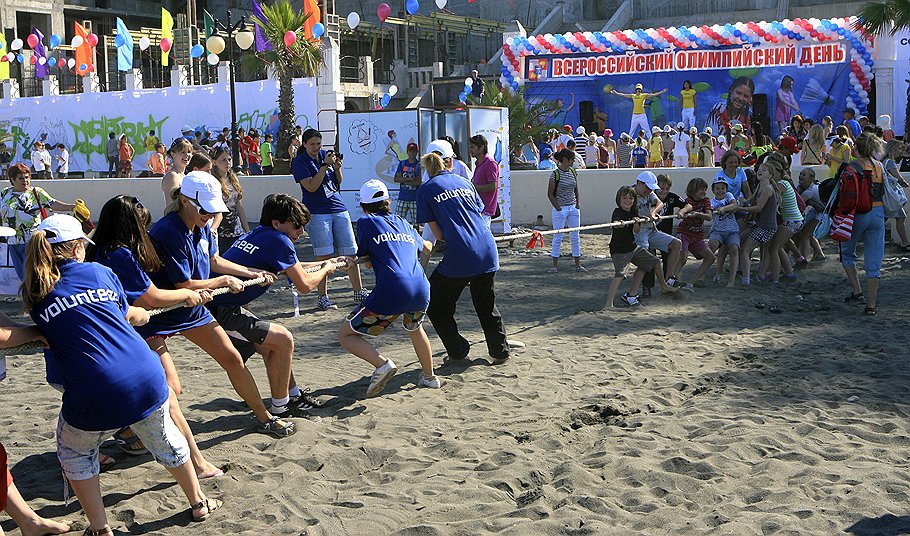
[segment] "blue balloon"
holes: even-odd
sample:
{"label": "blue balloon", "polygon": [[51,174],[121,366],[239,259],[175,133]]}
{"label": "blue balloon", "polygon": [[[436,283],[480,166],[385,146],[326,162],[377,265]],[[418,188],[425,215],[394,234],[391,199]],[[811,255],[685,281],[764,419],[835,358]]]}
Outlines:
{"label": "blue balloon", "polygon": [[25,62],[25,58],[24,54],[21,53],[17,55],[17,59],[20,63],[24,63]]}
{"label": "blue balloon", "polygon": [[205,51],[204,47],[200,44],[195,44],[190,51],[190,56],[193,58],[198,58],[203,55]]}
{"label": "blue balloon", "polygon": [[125,43],[124,37],[122,35],[118,34],[115,38],[115,44],[118,48],[119,47],[123,46]]}
{"label": "blue balloon", "polygon": [[406,6],[407,12],[411,15],[415,15],[419,10],[419,4],[418,0],[407,0]]}
{"label": "blue balloon", "polygon": [[471,94],[472,90],[472,86],[468,84],[467,83],[464,87],[463,92],[466,95]]}
{"label": "blue balloon", "polygon": [[318,38],[322,36],[325,32],[325,28],[323,24],[319,22],[317,22],[313,27],[312,31],[314,38]]}
{"label": "blue balloon", "polygon": [[84,71],[86,71],[88,67],[88,65],[84,63],[83,63],[79,65],[79,70]]}
{"label": "blue balloon", "polygon": [[0,41],[0,50],[2,50],[3,49],[5,45],[4,42]]}
{"label": "blue balloon", "polygon": [[458,99],[459,97],[459,102],[465,102],[467,97],[465,93],[463,92],[459,94]]}
{"label": "blue balloon", "polygon": [[49,40],[49,43],[51,48],[55,48],[59,46],[60,45],[62,41],[61,37],[57,34],[52,34],[52,35]]}
{"label": "blue balloon", "polygon": [[47,59],[47,65],[52,66],[53,66],[56,64],[56,60],[53,56],[49,56]]}
{"label": "blue balloon", "polygon": [[383,108],[387,107],[390,103],[391,97],[388,93],[385,93],[382,97],[380,101],[380,106]]}

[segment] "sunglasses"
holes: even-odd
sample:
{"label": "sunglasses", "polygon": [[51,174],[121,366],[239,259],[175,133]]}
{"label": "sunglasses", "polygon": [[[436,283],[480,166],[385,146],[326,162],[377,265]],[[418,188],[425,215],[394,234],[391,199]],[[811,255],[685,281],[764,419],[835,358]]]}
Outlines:
{"label": "sunglasses", "polygon": [[118,197],[121,199],[126,199],[132,202],[136,207],[141,208],[145,208],[140,199],[134,196],[130,196],[122,195]]}
{"label": "sunglasses", "polygon": [[192,198],[188,198],[193,205],[201,216],[207,216],[214,215],[214,213],[205,210],[197,200]]}

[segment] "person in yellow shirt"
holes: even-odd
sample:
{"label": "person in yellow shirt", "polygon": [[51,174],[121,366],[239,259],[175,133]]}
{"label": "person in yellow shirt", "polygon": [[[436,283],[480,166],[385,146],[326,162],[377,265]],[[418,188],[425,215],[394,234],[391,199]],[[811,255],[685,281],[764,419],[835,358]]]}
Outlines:
{"label": "person in yellow shirt", "polygon": [[160,142],[158,138],[155,134],[155,130],[150,130],[148,134],[145,138],[143,142],[144,147],[148,153],[153,153],[157,151],[157,146]]}
{"label": "person in yellow shirt", "polygon": [[691,81],[685,79],[681,93],[681,97],[679,102],[679,106],[681,110],[681,121],[686,129],[690,128],[696,125],[696,119],[697,99],[696,92],[692,87]]}
{"label": "person in yellow shirt", "polygon": [[829,167],[829,178],[834,178],[840,166],[844,163],[848,163],[852,161],[851,148],[846,138],[838,137],[832,140],[831,145],[831,149],[824,157],[825,161]]}
{"label": "person in yellow shirt", "polygon": [[660,127],[654,126],[652,129],[652,136],[649,141],[649,167],[654,168],[661,167],[663,151],[663,141]]}
{"label": "person in yellow shirt", "polygon": [[659,96],[666,92],[667,88],[655,93],[644,93],[642,84],[638,83],[635,87],[635,93],[631,94],[621,93],[610,87],[610,93],[622,97],[631,99],[633,102],[633,107],[629,133],[633,133],[638,132],[638,129],[644,130],[646,137],[650,137],[651,130],[644,106],[646,99]]}

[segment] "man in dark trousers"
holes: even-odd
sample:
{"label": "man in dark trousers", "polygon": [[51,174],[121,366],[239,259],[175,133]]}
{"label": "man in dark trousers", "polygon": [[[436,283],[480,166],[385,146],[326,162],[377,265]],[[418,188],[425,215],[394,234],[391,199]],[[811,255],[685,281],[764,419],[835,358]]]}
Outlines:
{"label": "man in dark trousers", "polygon": [[482,99],[484,94],[484,85],[483,81],[479,76],[477,69],[472,70],[471,77],[473,81],[471,85],[472,90],[471,93],[473,95],[478,99]]}

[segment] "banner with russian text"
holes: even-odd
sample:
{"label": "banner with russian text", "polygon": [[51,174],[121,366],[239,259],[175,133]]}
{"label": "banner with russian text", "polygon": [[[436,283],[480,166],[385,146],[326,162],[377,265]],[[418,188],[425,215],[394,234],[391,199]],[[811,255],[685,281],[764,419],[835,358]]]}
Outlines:
{"label": "banner with russian text", "polygon": [[[681,90],[687,80],[695,92],[694,99],[685,103],[694,105],[695,126],[701,131],[710,126],[715,136],[737,122],[751,127],[753,113],[768,116],[772,136],[778,136],[780,127],[797,113],[819,122],[827,115],[840,125],[845,99],[850,88],[850,46],[841,41],[798,45],[742,47],[723,49],[691,49],[654,52],[628,52],[624,54],[587,54],[526,57],[527,97],[531,103],[544,99],[562,101],[564,107],[548,120],[553,126],[595,124],[599,130],[610,127],[617,136],[632,129],[633,100],[627,97],[635,92],[636,84],[642,84],[644,93],[667,92],[648,98],[644,105],[649,127],[686,123]],[[753,108],[756,103],[766,103],[766,115],[762,107]]]}

